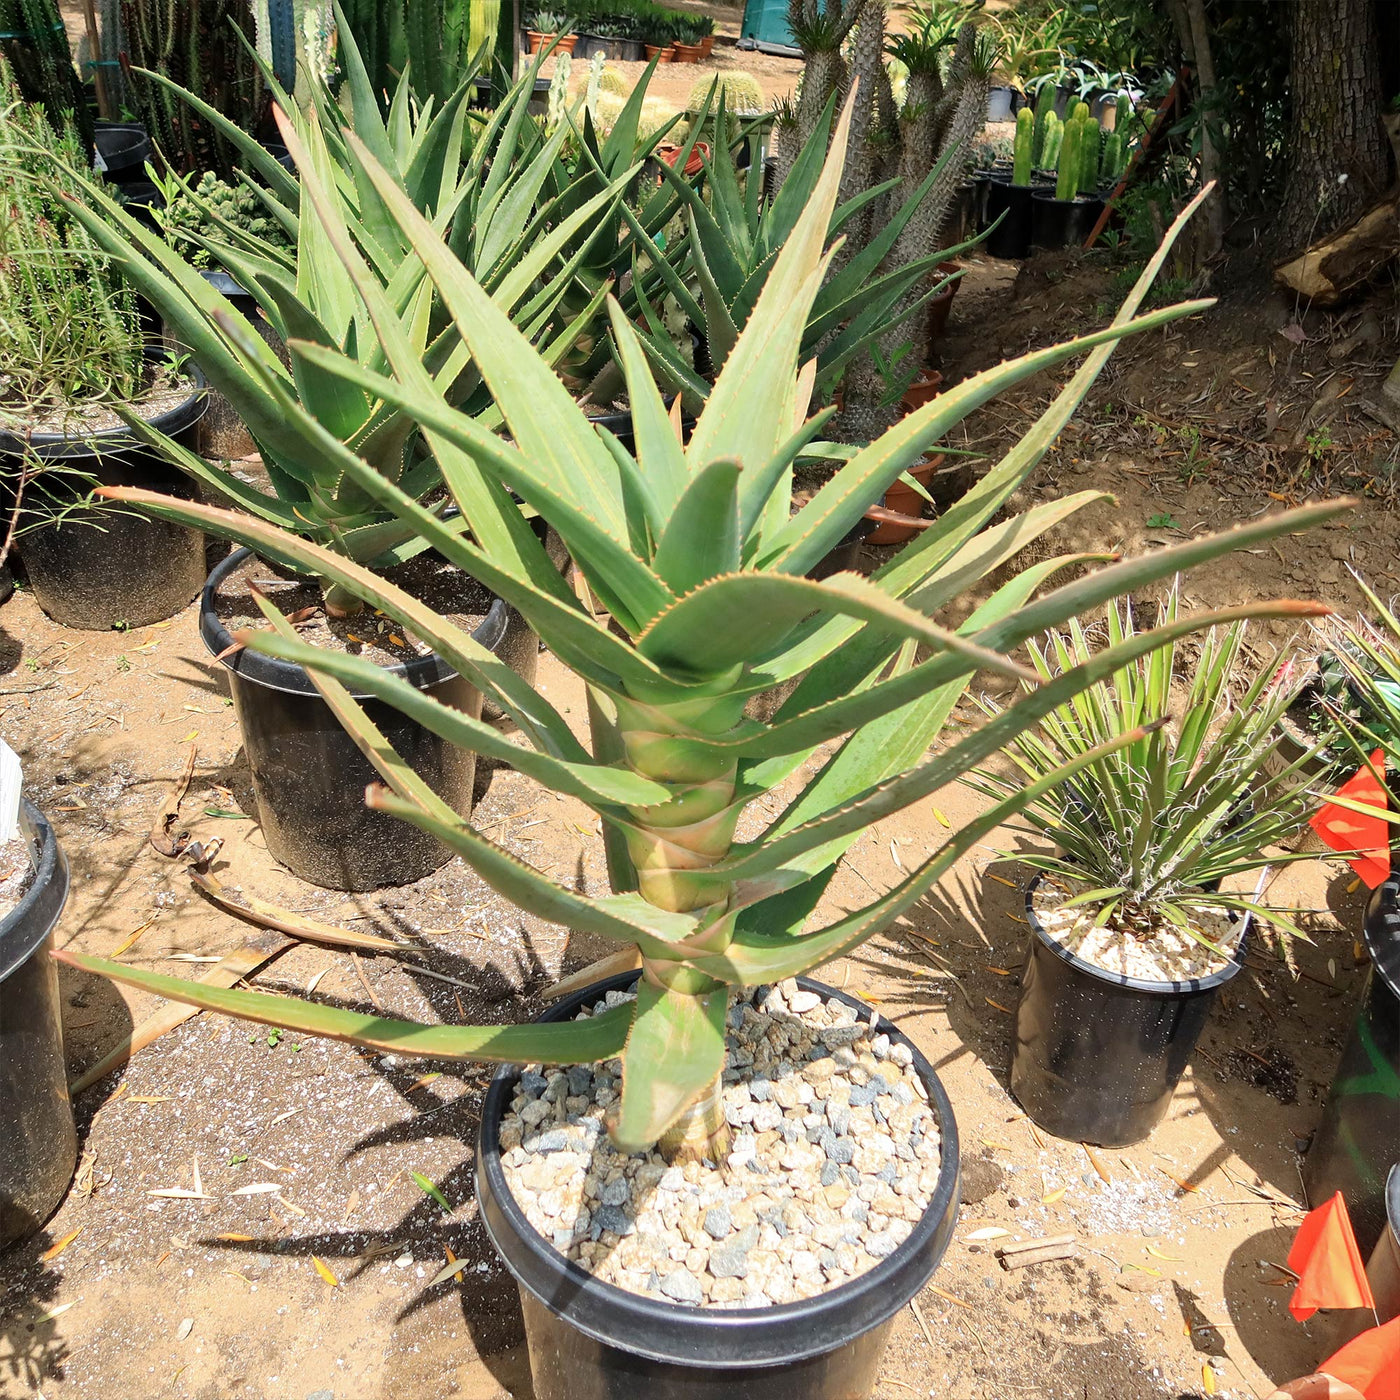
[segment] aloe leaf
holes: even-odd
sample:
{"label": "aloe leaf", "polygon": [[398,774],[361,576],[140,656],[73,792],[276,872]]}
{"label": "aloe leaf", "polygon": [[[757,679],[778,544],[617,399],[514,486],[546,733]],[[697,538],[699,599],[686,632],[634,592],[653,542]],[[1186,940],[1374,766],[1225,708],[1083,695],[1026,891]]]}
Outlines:
{"label": "aloe leaf", "polygon": [[725,1056],[725,1023],[728,995],[725,988],[699,996],[656,986],[644,976],[638,983],[635,1015],[622,1056],[623,1064],[621,1104],[611,1135],[614,1145],[621,1152],[642,1152],[652,1145],[688,1106],[723,1071]]}
{"label": "aloe leaf", "polygon": [[514,855],[484,837],[461,819],[449,822],[378,786],[366,792],[367,806],[395,815],[437,838],[454,851],[494,889],[522,909],[554,923],[616,941],[636,944],[648,958],[674,959],[674,946],[694,934],[698,926],[697,916],[663,910],[632,894],[606,896],[594,901],[552,881]]}
{"label": "aloe leaf", "polygon": [[740,565],[740,522],[738,504],[739,464],[719,459],[701,469],[678,500],[657,546],[652,566],[678,597],[719,575],[734,573]]}
{"label": "aloe leaf", "polygon": [[618,1055],[625,1043],[634,1012],[631,1005],[620,1006],[577,1022],[475,1027],[429,1025],[354,1012],[293,998],[258,992],[219,988],[71,951],[55,950],[51,956],[66,965],[183,1003],[246,1020],[398,1054],[448,1061],[567,1064],[591,1063]]}

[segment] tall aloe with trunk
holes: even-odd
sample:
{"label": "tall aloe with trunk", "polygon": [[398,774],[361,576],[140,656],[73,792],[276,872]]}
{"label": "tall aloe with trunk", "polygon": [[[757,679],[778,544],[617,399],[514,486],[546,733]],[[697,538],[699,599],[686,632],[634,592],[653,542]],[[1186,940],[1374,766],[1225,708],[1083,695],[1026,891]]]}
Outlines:
{"label": "tall aloe with trunk", "polygon": [[[988,809],[949,837],[898,885],[861,909],[809,923],[845,849],[874,821],[929,797],[1085,686],[1218,613],[1134,637],[1026,694],[988,725],[927,752],[972,676],[981,668],[1035,680],[1007,654],[1044,629],[1191,565],[1336,515],[1338,504],[1312,506],[1086,574],[1038,596],[1043,585],[1087,556],[1052,557],[998,586],[954,629],[934,620],[1040,535],[1101,494],[1091,491],[997,518],[1071,415],[1120,336],[1161,326],[1207,304],[1192,302],[1133,319],[1166,250],[1155,257],[1110,328],[976,374],[854,454],[810,501],[792,513],[792,463],[829,414],[806,415],[814,368],[798,359],[804,324],[831,255],[824,245],[837,195],[848,122],[842,117],[823,173],[685,445],[655,386],[635,331],[613,307],[613,329],[629,383],[637,456],[594,431],[554,374],[383,171],[364,161],[403,235],[414,243],[499,403],[513,440],[507,443],[452,407],[422,367],[373,279],[359,278],[393,372],[383,376],[330,347],[297,347],[327,374],[413,414],[472,530],[465,539],[321,431],[325,451],[448,557],[513,603],[587,689],[591,751],[554,707],[458,629],[368,571],[258,521],[129,489],[107,493],[160,516],[222,531],[270,557],[325,571],[366,596],[493,696],[520,726],[523,747],[357,658],[309,647],[264,599],[271,628],[242,634],[248,645],[304,665],[383,777],[366,801],[440,836],[493,887],[533,914],[617,942],[616,965],[641,966],[637,1000],[578,1023],[537,1026],[422,1026],[255,992],[224,991],[69,952],[69,963],[218,1011],[383,1048],[446,1059],[575,1062],[622,1055],[624,1084],[611,1135],[623,1149],[716,1154],[726,1133],[719,1097],[729,990],[794,975],[849,952],[917,902],[945,870],[1038,792],[1079,772],[1089,755]],[[501,759],[542,784],[586,802],[602,819],[613,892],[596,898],[550,880],[445,807],[395,755],[348,693],[352,686],[397,706],[446,739]],[[1080,355],[1085,360],[1027,435],[964,498],[869,579],[843,572],[818,583],[805,576],[887,486],[955,423],[1000,390]],[[564,539],[606,618],[582,607],[519,518],[505,486],[539,511]],[[739,817],[792,780],[795,791],[755,836],[735,839]],[[766,723],[745,717],[749,700],[793,680],[798,684]],[[1235,608],[1222,616],[1285,614],[1303,604]]]}
{"label": "tall aloe with trunk", "polygon": [[[347,36],[341,54],[347,71],[348,111],[319,83],[305,112],[290,104],[268,69],[266,77],[280,103],[274,112],[299,174],[295,179],[252,140],[192,93],[174,91],[203,121],[239,149],[267,184],[248,183],[294,244],[291,254],[223,221],[220,241],[198,239],[248,293],[289,349],[286,365],[236,306],[161,238],[132,217],[96,183],[69,207],[101,249],[163,316],[171,332],[243,419],[259,448],[276,494],[269,496],[135,419],[132,428],[205,486],[262,519],[304,534],[357,561],[382,569],[424,548],[414,529],[323,450],[326,433],[370,471],[419,500],[440,486],[436,460],[412,450],[418,428],[411,414],[323,368],[303,347],[338,348],[370,373],[388,371],[381,329],[362,294],[372,284],[380,317],[387,317],[441,395],[498,423],[472,350],[444,311],[430,274],[368,173],[367,165],[453,249],[505,315],[554,362],[602,318],[602,291],[561,305],[585,259],[576,242],[613,208],[627,178],[595,181],[586,198],[563,201],[549,191],[566,133],[542,141],[528,110],[537,63],[487,122],[470,120],[463,88],[443,105],[415,106],[403,77],[384,119],[358,53]],[[353,612],[360,595],[331,583],[333,607]]]}

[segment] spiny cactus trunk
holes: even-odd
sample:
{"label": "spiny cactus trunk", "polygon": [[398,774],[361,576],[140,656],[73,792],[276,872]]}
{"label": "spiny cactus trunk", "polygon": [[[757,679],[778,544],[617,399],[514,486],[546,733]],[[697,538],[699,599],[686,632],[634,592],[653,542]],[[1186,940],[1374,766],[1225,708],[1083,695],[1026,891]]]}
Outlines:
{"label": "spiny cactus trunk", "polygon": [[772,155],[773,166],[769,196],[774,196],[783,186],[801,147],[800,130],[795,120],[779,120],[774,127],[776,142]]}
{"label": "spiny cactus trunk", "polygon": [[[865,0],[854,38],[851,76],[856,85],[853,100],[848,149],[840,187],[840,200],[844,202],[856,197],[873,183],[880,81],[884,74],[886,9],[883,0]],[[867,207],[847,228],[846,256],[866,245],[871,225],[871,212]]]}
{"label": "spiny cactus trunk", "polygon": [[848,84],[845,63],[839,49],[821,50],[807,54],[798,109],[799,149],[806,145],[822,119],[827,102],[833,93],[837,94],[838,107]]}

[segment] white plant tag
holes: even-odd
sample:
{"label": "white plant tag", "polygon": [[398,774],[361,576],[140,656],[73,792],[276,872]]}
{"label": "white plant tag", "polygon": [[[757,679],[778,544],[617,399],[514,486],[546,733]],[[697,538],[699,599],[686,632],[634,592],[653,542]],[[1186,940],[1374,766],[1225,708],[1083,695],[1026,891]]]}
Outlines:
{"label": "white plant tag", "polygon": [[9,842],[18,834],[19,807],[23,778],[19,756],[0,739],[0,845]]}

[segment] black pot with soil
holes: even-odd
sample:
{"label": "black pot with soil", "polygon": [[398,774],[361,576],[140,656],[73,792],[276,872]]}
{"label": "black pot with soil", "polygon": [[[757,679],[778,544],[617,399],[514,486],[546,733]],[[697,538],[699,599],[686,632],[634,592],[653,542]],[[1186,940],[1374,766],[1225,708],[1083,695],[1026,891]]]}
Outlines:
{"label": "black pot with soil", "polygon": [[[326,888],[357,892],[410,883],[429,875],[451,859],[452,851],[427,832],[365,805],[364,790],[379,777],[321,697],[304,667],[246,649],[223,655],[235,642],[222,617],[240,572],[256,562],[250,550],[240,549],[229,555],[209,575],[200,600],[199,633],[211,653],[223,658],[257,803],[259,819],[268,852],[299,877]],[[465,817],[471,811],[476,754],[442,740],[394,707],[351,691],[388,742],[448,805]],[[476,718],[481,712],[481,692],[431,652],[387,669],[440,701]],[[494,597],[471,636],[494,653],[505,636],[509,608]],[[279,581],[270,566],[262,566],[272,600],[291,612],[279,594]]]}
{"label": "black pot with soil", "polygon": [[[192,500],[198,493],[190,478],[137,439],[125,425],[81,432],[33,432],[24,439],[13,433],[0,431],[0,469],[12,484],[32,454],[43,468],[26,482],[23,499],[25,528],[17,549],[40,606],[56,623],[88,630],[147,625],[170,617],[197,596],[207,573],[203,533],[143,515],[127,506],[86,500],[94,486],[129,486]],[[194,448],[207,401],[203,377],[191,370],[193,388],[176,395],[173,403],[148,419],[151,425],[185,447]]]}
{"label": "black pot with soil", "polygon": [[1363,937],[1372,965],[1338,1065],[1327,1093],[1322,1118],[1304,1163],[1303,1180],[1310,1204],[1318,1206],[1340,1190],[1348,1205],[1358,1243],[1365,1254],[1386,1229],[1386,1181],[1393,1165],[1400,1160],[1400,880],[1395,873],[1372,894],[1364,920]]}
{"label": "black pot with soil", "polygon": [[1050,250],[1082,246],[1092,230],[1102,206],[1098,199],[1082,196],[1067,201],[1056,198],[1052,190],[1033,190],[1031,212],[1031,242],[1034,247]]}
{"label": "black pot with soil", "polygon": [[[941,1137],[941,1163],[930,1201],[907,1238],[868,1272],[806,1299],[763,1307],[688,1307],[601,1281],[561,1253],[532,1226],[508,1184],[499,1145],[501,1125],[522,1074],[518,1065],[499,1068],[488,1089],[477,1143],[476,1188],[486,1230],[519,1285],[536,1400],[758,1400],[863,1400],[873,1391],[894,1317],[925,1285],[938,1266],[956,1224],[958,1209],[958,1137],[951,1106],[931,1065],[897,1029],[855,998],[807,979],[798,979],[799,988],[845,1004],[896,1045],[908,1048]],[[636,973],[599,983],[555,1005],[539,1020],[558,1022],[635,983]]]}
{"label": "black pot with soil", "polygon": [[1005,259],[1022,259],[1029,255],[1031,245],[1032,187],[992,180],[987,187],[986,221],[991,230],[985,242],[986,251],[992,256]]}
{"label": "black pot with soil", "polygon": [[1016,1015],[1010,1089],[1036,1125],[1064,1139],[1121,1148],[1146,1139],[1165,1115],[1221,987],[1240,971],[1245,929],[1234,959],[1214,973],[1184,982],[1150,981],[1110,971],[1082,959],[1044,930],[1034,900],[1042,878],[1038,874],[1027,890],[1024,911],[1031,933]]}
{"label": "black pot with soil", "polygon": [[70,1184],[76,1160],[77,1143],[64,1059],[57,965],[50,956],[53,929],[64,907],[69,887],[69,867],[48,820],[26,800],[20,810],[20,838],[32,863],[32,877],[18,902],[0,920],[0,1143],[0,1249],[35,1232],[57,1208]]}

